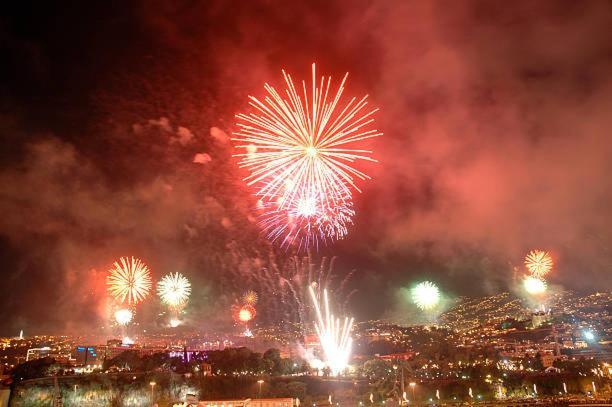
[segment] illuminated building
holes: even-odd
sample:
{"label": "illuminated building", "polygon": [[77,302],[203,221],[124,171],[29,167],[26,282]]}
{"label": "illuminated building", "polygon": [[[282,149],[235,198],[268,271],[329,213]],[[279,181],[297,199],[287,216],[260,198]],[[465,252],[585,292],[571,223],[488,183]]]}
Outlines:
{"label": "illuminated building", "polygon": [[76,347],[73,352],[73,359],[75,360],[75,364],[80,366],[95,365],[101,364],[104,359],[106,352],[105,347],[89,346],[82,345]]}
{"label": "illuminated building", "polygon": [[51,348],[49,347],[43,347],[41,348],[32,348],[27,350],[26,358],[25,361],[28,361],[43,358],[49,356],[51,352]]}

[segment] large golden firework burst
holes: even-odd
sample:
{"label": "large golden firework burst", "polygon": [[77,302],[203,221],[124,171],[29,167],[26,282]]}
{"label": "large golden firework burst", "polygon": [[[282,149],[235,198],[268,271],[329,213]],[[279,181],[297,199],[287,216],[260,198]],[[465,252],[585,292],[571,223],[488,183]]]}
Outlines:
{"label": "large golden firework burst", "polygon": [[525,265],[532,275],[537,278],[541,278],[551,271],[554,265],[552,258],[548,252],[541,250],[531,250],[525,258]]}
{"label": "large golden firework burst", "polygon": [[369,179],[368,175],[356,168],[355,161],[375,161],[361,142],[383,134],[371,127],[376,109],[368,108],[367,95],[359,99],[353,97],[345,103],[341,102],[348,74],[343,79],[337,89],[332,89],[330,77],[317,77],[314,63],[312,69],[312,81],[309,85],[304,81],[296,86],[291,76],[283,71],[286,88],[280,92],[266,83],[267,96],[262,100],[250,95],[250,105],[253,109],[253,113],[237,115],[239,129],[233,138],[241,152],[235,155],[240,158],[240,166],[251,171],[245,180],[256,189],[255,193],[266,210],[262,222],[268,236],[284,245],[297,241],[306,242],[305,247],[320,240],[343,238],[352,215],[347,211],[339,211],[335,208],[351,208],[353,190],[360,191],[355,181]]}
{"label": "large golden firework burst", "polygon": [[126,257],[121,257],[119,261],[115,262],[110,270],[107,278],[108,292],[120,303],[136,304],[145,299],[151,289],[152,281],[149,269],[141,260],[133,257],[129,259]]}
{"label": "large golden firework burst", "polygon": [[247,290],[244,294],[242,298],[244,303],[250,305],[254,305],[258,302],[258,297],[257,293],[253,290]]}

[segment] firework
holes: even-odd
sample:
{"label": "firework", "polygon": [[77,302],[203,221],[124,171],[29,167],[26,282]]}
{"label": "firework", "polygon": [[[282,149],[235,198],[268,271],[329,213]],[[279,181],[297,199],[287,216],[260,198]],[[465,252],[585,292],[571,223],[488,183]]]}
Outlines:
{"label": "firework", "polygon": [[171,273],[163,277],[157,285],[157,292],[163,302],[173,308],[180,308],[186,304],[191,292],[191,285],[188,279],[178,272],[176,273]]}
{"label": "firework", "polygon": [[440,293],[439,289],[435,284],[427,281],[417,284],[411,291],[412,299],[415,304],[422,310],[429,310],[435,307],[439,303],[440,299]]}
{"label": "firework", "polygon": [[244,303],[250,305],[254,305],[256,304],[258,300],[258,296],[256,292],[252,290],[247,290],[244,294],[242,298]]}
{"label": "firework", "polygon": [[[232,293],[238,301],[233,300],[236,307],[246,303],[243,301],[244,289],[236,293],[236,281],[240,281],[240,287],[247,287],[255,291],[258,296],[257,309],[257,320],[264,324],[279,324],[287,329],[292,329],[286,322],[296,322],[295,326],[302,330],[310,319],[309,312],[311,302],[308,287],[311,282],[317,282],[319,286],[334,290],[334,297],[343,300],[337,304],[343,312],[356,290],[352,290],[350,284],[353,273],[339,274],[334,270],[335,258],[323,258],[316,260],[310,257],[286,256],[276,257],[272,248],[266,253],[256,257],[249,256],[230,248],[227,255],[228,261],[223,263],[224,270],[222,282],[222,291]],[[232,303],[226,303],[227,308],[231,307]]]}
{"label": "firework", "polygon": [[123,257],[117,262],[115,262],[109,272],[110,273],[107,279],[108,291],[115,299],[121,303],[136,304],[146,298],[152,285],[152,282],[149,269],[141,260],[133,257],[130,259]]}
{"label": "firework", "polygon": [[325,364],[331,371],[333,375],[337,375],[347,368],[352,348],[352,339],[350,335],[353,323],[353,318],[345,317],[343,323],[339,318],[335,318],[330,309],[327,289],[323,290],[323,315],[319,301],[315,293],[312,284],[309,288],[311,299],[315,309],[317,319],[315,322],[315,327],[319,340],[320,344],[325,356]]}
{"label": "firework", "polygon": [[237,322],[243,323],[247,323],[256,317],[256,308],[251,305],[247,304],[242,306],[238,306],[236,305],[232,306],[232,313],[233,319]]}
{"label": "firework", "polygon": [[127,336],[124,336],[122,339],[122,345],[133,345],[135,343],[133,339]]}
{"label": "firework", "polygon": [[525,258],[525,264],[527,268],[531,273],[533,277],[539,278],[543,277],[551,270],[554,265],[554,263],[549,253],[541,250],[532,250]]}
{"label": "firework", "polygon": [[279,242],[281,246],[288,246],[294,243],[299,249],[318,245],[319,240],[324,242],[343,239],[348,233],[348,227],[353,224],[352,218],[355,214],[349,199],[337,202],[333,205],[326,205],[321,197],[313,196],[299,198],[294,205],[285,209],[280,209],[280,205],[276,202],[265,204],[265,208],[259,222],[264,233],[272,242]]}
{"label": "firework", "polygon": [[323,232],[334,238],[343,236],[346,219],[338,219],[333,216],[333,209],[338,206],[350,206],[352,189],[360,191],[355,181],[369,179],[367,175],[354,167],[356,161],[376,161],[370,157],[371,151],[359,147],[359,142],[383,134],[373,129],[368,129],[373,122],[373,115],[378,109],[368,109],[367,104],[367,95],[360,99],[353,98],[342,107],[340,102],[348,74],[344,78],[335,92],[331,89],[331,77],[317,79],[315,65],[312,64],[312,82],[309,93],[305,80],[299,92],[291,77],[283,71],[286,86],[284,99],[272,86],[265,84],[268,96],[262,101],[250,95],[249,102],[255,113],[237,115],[239,131],[234,133],[237,148],[244,149],[244,153],[235,154],[240,158],[239,166],[249,169],[250,174],[244,180],[256,188],[256,194],[265,205],[271,205],[268,211],[281,212],[278,216],[267,216],[263,222],[272,237],[285,236],[284,243],[291,243],[292,233],[286,233],[282,226],[285,220],[299,219],[308,224],[315,222],[322,216],[327,216],[328,220],[321,220],[326,226],[316,227],[306,232],[314,239]]}
{"label": "firework", "polygon": [[132,321],[133,315],[132,311],[128,309],[119,309],[114,313],[116,323],[123,326],[127,325]]}
{"label": "firework", "polygon": [[530,294],[535,295],[544,293],[546,291],[547,287],[545,280],[532,276],[527,276],[523,281],[523,285],[526,291]]}

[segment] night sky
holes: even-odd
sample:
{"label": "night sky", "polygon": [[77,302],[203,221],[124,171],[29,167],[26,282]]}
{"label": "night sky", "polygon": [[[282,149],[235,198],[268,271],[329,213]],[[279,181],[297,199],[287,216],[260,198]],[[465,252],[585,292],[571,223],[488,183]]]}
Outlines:
{"label": "night sky", "polygon": [[284,68],[296,78],[306,78],[313,61],[321,72],[337,78],[350,71],[347,93],[354,97],[369,93],[372,104],[380,108],[375,127],[386,133],[371,144],[378,162],[365,168],[373,179],[360,185],[364,191],[355,197],[357,216],[346,240],[310,252],[314,261],[337,255],[335,270],[341,277],[353,270],[351,310],[359,319],[394,315],[400,308],[397,290],[419,279],[435,280],[450,297],[486,295],[515,289],[525,253],[532,248],[551,250],[558,265],[548,281],[553,288],[586,292],[612,288],[612,2],[371,1],[345,1],[228,1],[20,3],[0,16],[0,134],[3,140],[0,158],[0,335],[14,335],[22,328],[31,333],[79,332],[100,325],[104,312],[105,272],[118,256],[135,255],[149,263],[156,279],[170,271],[181,271],[193,280],[192,319],[227,318],[226,303],[246,289],[239,274],[249,272],[244,259],[283,262],[294,254],[267,244],[253,221],[254,201],[233,156],[230,134],[236,130],[234,114],[248,110],[247,95],[262,96],[264,82],[280,85]]}

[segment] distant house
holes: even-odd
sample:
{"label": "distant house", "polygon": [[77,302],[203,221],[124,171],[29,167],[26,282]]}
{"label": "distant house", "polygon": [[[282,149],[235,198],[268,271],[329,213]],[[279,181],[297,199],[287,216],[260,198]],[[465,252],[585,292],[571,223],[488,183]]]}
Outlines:
{"label": "distant house", "polygon": [[200,364],[200,369],[201,375],[206,376],[211,376],[212,374],[212,365],[204,362]]}

